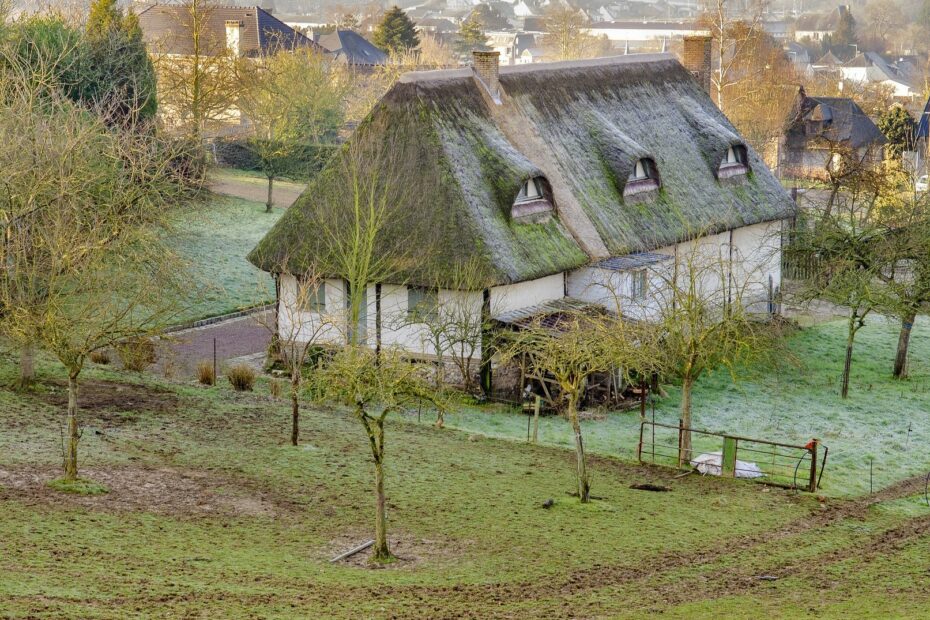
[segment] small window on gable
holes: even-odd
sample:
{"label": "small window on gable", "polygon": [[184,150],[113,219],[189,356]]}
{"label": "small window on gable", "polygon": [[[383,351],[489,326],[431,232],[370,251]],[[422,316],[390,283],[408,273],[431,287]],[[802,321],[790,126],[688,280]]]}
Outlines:
{"label": "small window on gable", "polygon": [[652,159],[643,158],[636,161],[634,168],[628,179],[627,183],[624,188],[624,196],[628,196],[658,188],[659,184],[658,172],[655,163]]}
{"label": "small window on gable", "polygon": [[748,170],[748,163],[746,146],[741,145],[734,145],[729,147],[720,166],[719,172],[721,177],[727,177],[746,173]]}
{"label": "small window on gable", "polygon": [[434,288],[410,286],[407,290],[408,296],[408,314],[412,317],[427,320],[432,318],[436,315],[438,308],[438,289]]}
{"label": "small window on gable", "polygon": [[541,185],[539,178],[532,178],[523,183],[515,201],[515,204],[537,201],[544,198]]}

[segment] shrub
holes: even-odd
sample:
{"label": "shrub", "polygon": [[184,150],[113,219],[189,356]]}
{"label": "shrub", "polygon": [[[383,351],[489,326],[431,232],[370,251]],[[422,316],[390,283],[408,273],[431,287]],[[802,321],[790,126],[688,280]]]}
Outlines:
{"label": "shrub", "polygon": [[90,361],[96,364],[103,365],[107,365],[111,363],[111,359],[110,354],[108,350],[101,349],[101,350],[92,351],[89,357]]}
{"label": "shrub", "polygon": [[131,371],[140,372],[144,370],[150,365],[154,363],[156,359],[155,345],[153,341],[147,338],[139,338],[120,343],[117,347],[117,351],[124,368]]}
{"label": "shrub", "polygon": [[197,366],[197,378],[200,384],[211,386],[215,384],[216,378],[214,368],[210,361],[200,361]]}
{"label": "shrub", "polygon": [[252,391],[256,377],[255,370],[250,366],[243,364],[239,364],[227,369],[226,374],[227,378],[235,391]]}
{"label": "shrub", "polygon": [[282,390],[282,382],[278,380],[270,380],[269,387],[271,396],[274,400],[278,400],[281,396]]}

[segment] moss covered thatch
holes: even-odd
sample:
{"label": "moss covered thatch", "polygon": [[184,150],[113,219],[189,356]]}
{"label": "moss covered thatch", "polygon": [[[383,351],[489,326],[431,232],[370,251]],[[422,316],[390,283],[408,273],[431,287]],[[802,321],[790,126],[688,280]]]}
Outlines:
{"label": "moss covered thatch", "polygon": [[[366,150],[391,145],[392,157],[373,156],[371,162],[385,188],[399,185],[409,190],[395,193],[397,225],[383,236],[382,250],[399,255],[392,279],[438,285],[456,264],[468,261],[480,265],[485,285],[518,282],[582,266],[591,260],[658,248],[701,234],[788,217],[794,205],[756,153],[749,149],[750,174],[740,180],[718,181],[716,171],[729,146],[742,142],[734,129],[678,61],[664,54],[501,68],[502,105],[495,105],[468,69],[408,74],[382,99],[345,148]],[[338,276],[338,272],[315,230],[322,218],[339,218],[339,195],[346,195],[348,182],[337,157],[249,256],[254,264],[266,270],[277,268],[285,256],[298,271],[309,261]],[[511,217],[510,209],[522,182],[541,174],[553,188],[556,213],[552,219],[531,221]],[[662,182],[662,190],[624,202],[622,190],[637,158],[655,159]],[[420,248],[414,260],[408,248]],[[600,239],[583,237],[588,230]]]}

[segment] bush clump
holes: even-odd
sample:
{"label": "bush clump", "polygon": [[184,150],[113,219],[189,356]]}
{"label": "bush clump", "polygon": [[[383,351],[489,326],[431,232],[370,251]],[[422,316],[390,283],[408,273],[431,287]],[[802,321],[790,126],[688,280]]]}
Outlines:
{"label": "bush clump", "polygon": [[252,367],[244,364],[238,364],[227,369],[226,374],[227,378],[235,391],[252,391],[255,383],[256,373]]}
{"label": "bush clump", "polygon": [[89,357],[90,361],[96,364],[103,365],[107,365],[111,363],[111,359],[109,351],[104,349],[91,352]]}
{"label": "bush clump", "polygon": [[216,378],[213,364],[209,361],[200,361],[197,366],[197,378],[199,383],[204,385],[211,386],[215,385]]}
{"label": "bush clump", "polygon": [[117,352],[124,368],[132,371],[141,372],[156,361],[156,354],[155,345],[153,341],[147,338],[141,338],[126,341],[117,345]]}

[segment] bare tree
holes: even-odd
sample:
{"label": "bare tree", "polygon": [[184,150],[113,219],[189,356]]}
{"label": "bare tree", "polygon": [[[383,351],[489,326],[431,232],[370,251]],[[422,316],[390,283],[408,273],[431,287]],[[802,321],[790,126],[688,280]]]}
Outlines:
{"label": "bare tree", "polygon": [[[37,87],[33,75],[24,69],[3,74],[4,96],[0,105],[0,123],[7,138],[0,147],[4,159],[17,166],[17,184],[32,191],[26,198],[6,187],[16,211],[4,213],[5,234],[2,245],[3,276],[0,283],[4,331],[19,342],[38,341],[57,356],[68,372],[68,431],[64,462],[65,478],[76,479],[78,472],[78,380],[86,359],[93,351],[129,339],[153,333],[180,309],[182,268],[164,242],[172,208],[182,203],[187,189],[174,176],[174,149],[146,132],[106,126],[101,119],[72,104],[44,84],[29,108],[17,93]],[[33,175],[46,177],[46,183],[36,183],[25,170],[31,166]]]}
{"label": "bare tree", "polygon": [[[731,0],[705,0],[702,5],[702,11],[699,21],[709,32],[716,46],[716,69],[713,73],[711,82],[716,93],[717,106],[726,113],[724,91],[740,79],[753,79],[753,75],[747,75],[745,56],[757,42],[760,34],[764,36],[763,28],[763,18],[768,0],[754,0],[747,4],[747,10],[738,14]],[[759,66],[755,71],[761,72],[765,69]]]}
{"label": "bare tree", "polygon": [[426,400],[441,408],[445,407],[430,386],[420,367],[410,364],[397,350],[385,349],[377,356],[374,350],[362,345],[348,345],[336,353],[332,359],[318,367],[311,376],[310,391],[316,399],[337,402],[350,408],[365,430],[374,464],[375,484],[375,541],[371,560],[379,564],[393,560],[388,543],[384,468],[386,455],[385,422],[390,413],[399,411],[409,404]]}
{"label": "bare tree", "polygon": [[587,32],[588,21],[580,10],[568,5],[562,6],[553,4],[551,9],[545,14],[545,20],[547,33],[543,40],[544,46],[552,51],[557,60],[566,60],[590,58],[606,54],[610,48],[610,44],[605,37],[601,38],[593,36]]}
{"label": "bare tree", "polygon": [[[278,291],[281,298],[273,315],[264,315],[259,319],[262,325],[272,333],[274,359],[284,365],[287,370],[290,384],[291,414],[291,444],[296,447],[299,442],[300,397],[309,359],[313,351],[325,344],[324,339],[333,329],[335,321],[326,310],[325,288],[325,278],[311,267],[302,273],[294,274],[285,272],[291,261],[283,260],[278,268],[274,269]],[[262,298],[268,299],[263,293]]]}
{"label": "bare tree", "polygon": [[271,212],[273,205],[273,182],[280,176],[305,168],[304,173],[317,166],[319,162],[308,161],[316,157],[322,159],[335,138],[342,123],[344,84],[332,69],[332,61],[313,49],[290,50],[282,47],[259,62],[249,58],[240,59],[238,66],[241,93],[239,107],[247,119],[249,131],[247,141],[248,148],[257,158],[261,169],[268,181],[266,211]]}
{"label": "bare tree", "polygon": [[202,142],[206,131],[224,123],[238,122],[236,104],[239,98],[240,87],[235,66],[239,60],[237,51],[230,48],[224,36],[220,37],[213,30],[216,3],[212,0],[188,0],[174,12],[180,35],[169,34],[166,38],[151,44],[158,83],[159,109],[168,126],[176,127]]}
{"label": "bare tree", "polygon": [[[703,235],[696,235],[690,246],[680,247],[670,267],[656,271],[661,283],[661,290],[656,293],[663,334],[663,349],[668,358],[669,373],[682,381],[680,413],[681,424],[687,429],[692,428],[692,398],[694,384],[702,374],[723,367],[735,375],[739,363],[771,353],[774,342],[771,330],[752,313],[751,306],[764,287],[757,272],[742,258],[735,260],[724,254],[721,247],[702,241]],[[683,464],[691,461],[691,432],[685,431],[682,436],[678,460]]]}

